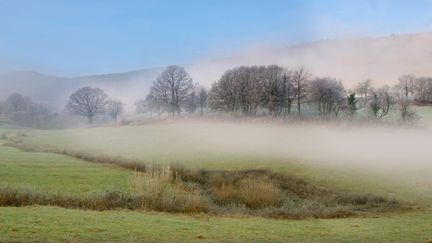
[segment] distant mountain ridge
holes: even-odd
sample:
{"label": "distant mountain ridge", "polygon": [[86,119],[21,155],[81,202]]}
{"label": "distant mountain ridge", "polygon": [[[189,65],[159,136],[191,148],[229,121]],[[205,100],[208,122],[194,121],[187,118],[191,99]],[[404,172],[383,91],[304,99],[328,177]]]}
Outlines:
{"label": "distant mountain ridge", "polygon": [[[195,81],[208,86],[219,78],[224,71],[239,65],[259,65],[276,64],[289,67],[304,66],[315,76],[332,76],[342,80],[348,88],[353,87],[355,83],[370,78],[375,85],[390,84],[395,83],[400,75],[410,73],[420,76],[432,76],[432,32],[421,33],[341,40],[329,40],[306,43],[289,47],[260,50],[228,58],[202,61],[184,66]],[[107,93],[114,97],[121,99],[131,106],[136,99],[145,96],[152,82],[162,71],[164,67],[151,69],[142,69],[119,73],[91,75],[69,78],[47,75],[31,71],[25,71],[0,74],[0,99],[14,92],[30,96],[34,99],[57,108],[63,107],[68,95],[79,87],[86,85],[97,86],[105,89]]]}
{"label": "distant mountain ridge", "polygon": [[89,85],[103,88],[107,93],[111,94],[115,97],[123,99],[128,103],[139,97],[144,97],[152,82],[162,70],[161,67],[156,69],[144,69],[121,73],[82,76],[70,78],[47,75],[32,71],[22,71],[0,74],[0,97],[5,97],[12,93],[20,93],[24,95],[29,96],[36,100],[54,108],[60,108],[64,106],[65,101],[74,90],[80,87]]}

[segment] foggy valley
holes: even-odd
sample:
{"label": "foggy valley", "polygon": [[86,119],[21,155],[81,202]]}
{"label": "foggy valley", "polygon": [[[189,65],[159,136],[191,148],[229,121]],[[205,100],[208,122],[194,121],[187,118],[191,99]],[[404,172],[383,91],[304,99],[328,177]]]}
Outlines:
{"label": "foggy valley", "polygon": [[432,242],[432,44],[432,3],[428,1],[342,1],[297,1],[110,1],[96,2],[74,1],[0,1],[0,171],[0,242],[341,242]]}

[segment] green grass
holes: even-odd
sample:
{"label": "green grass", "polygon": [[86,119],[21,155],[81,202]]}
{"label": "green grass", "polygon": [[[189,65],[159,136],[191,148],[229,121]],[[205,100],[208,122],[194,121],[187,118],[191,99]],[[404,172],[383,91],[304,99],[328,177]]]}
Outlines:
{"label": "green grass", "polygon": [[[100,212],[66,209],[51,207],[0,208],[0,241],[155,241],[237,241],[350,242],[354,241],[379,242],[426,242],[432,240],[432,211],[429,207],[432,203],[432,187],[429,167],[405,168],[400,171],[391,166],[383,171],[362,170],[356,167],[342,166],[328,166],[322,159],[322,164],[303,162],[317,157],[280,156],[266,151],[262,152],[259,146],[239,151],[230,143],[231,137],[227,137],[227,141],[213,141],[209,143],[201,143],[199,138],[208,138],[214,136],[214,131],[208,131],[208,126],[197,126],[189,133],[195,124],[165,124],[141,126],[110,127],[51,131],[33,130],[23,131],[28,135],[25,140],[39,147],[67,149],[98,155],[110,155],[139,160],[148,163],[161,163],[176,162],[193,167],[214,169],[268,168],[306,178],[325,185],[362,192],[369,192],[415,202],[425,207],[423,212],[381,215],[376,217],[360,218],[305,220],[275,220],[252,217],[212,217],[207,221],[209,215],[178,215],[159,213],[120,211],[108,211]],[[0,146],[0,184],[12,184],[34,187],[48,191],[59,191],[81,195],[97,192],[114,186],[126,191],[129,173],[119,168],[88,163],[65,156],[44,153],[22,152],[13,148]],[[248,130],[241,125],[234,125],[235,129],[228,133],[237,139]],[[272,136],[289,136],[292,132],[294,141],[302,140],[306,137],[298,137],[294,129],[286,133],[271,132]],[[13,132],[10,128],[0,127],[0,132]],[[300,148],[295,147],[288,151],[304,153]],[[229,126],[219,125],[216,130],[229,129]],[[327,155],[325,151],[319,150],[318,156]],[[241,142],[249,139],[240,137]],[[220,145],[226,142],[227,146]],[[262,133],[264,140],[266,135]]]}
{"label": "green grass", "polygon": [[11,208],[0,208],[0,241],[71,241],[130,241],[162,242],[193,241],[203,240],[212,241],[247,242],[273,241],[278,242],[389,242],[426,242],[432,239],[431,223],[432,219],[432,213],[413,213],[401,215],[389,215],[377,218],[356,218],[325,220],[305,220],[301,221],[289,220],[273,220],[258,218],[239,218],[209,217],[205,215],[188,216],[120,211],[108,211],[100,212],[64,209],[51,207],[41,207]]}
{"label": "green grass", "polygon": [[416,106],[414,109],[417,113],[419,115],[420,121],[421,123],[429,125],[432,124],[432,106]]}
{"label": "green grass", "polygon": [[[140,161],[148,164],[157,163],[179,163],[189,167],[213,169],[240,169],[267,168],[345,189],[370,192],[410,200],[418,200],[432,202],[432,181],[429,173],[432,167],[419,167],[406,165],[402,168],[391,166],[392,161],[385,161],[389,166],[375,169],[373,162],[371,168],[363,167],[363,162],[361,157],[344,164],[343,155],[329,153],[321,147],[326,146],[326,140],[318,141],[327,137],[343,140],[348,139],[352,136],[361,136],[362,132],[345,133],[335,132],[338,128],[324,128],[312,126],[310,131],[304,128],[271,126],[267,127],[259,125],[241,124],[196,124],[192,122],[179,124],[158,124],[139,126],[107,127],[84,129],[60,130],[38,130],[28,131],[29,136],[23,138],[32,144],[41,148],[50,148],[67,149],[73,151],[81,151],[92,155],[111,156],[120,156],[124,158]],[[267,146],[267,140],[271,142],[271,136],[280,136],[286,144],[286,149],[281,147],[273,151]],[[263,143],[251,144],[252,150],[241,145],[242,142],[249,143],[247,135],[254,132],[259,133],[250,140],[262,137],[268,139]],[[382,131],[376,134],[370,132],[370,138],[382,136],[385,140],[390,132]],[[366,153],[360,149],[352,154],[361,156]],[[320,134],[317,141],[312,139],[314,131]],[[312,143],[310,151],[305,147]],[[393,135],[392,140],[399,139]],[[365,143],[358,143],[360,147]]]}
{"label": "green grass", "polygon": [[11,147],[0,146],[0,185],[3,186],[7,185],[21,187],[29,187],[44,191],[55,192],[59,192],[77,195],[86,195],[106,190],[114,187],[123,190],[128,190],[128,180],[130,172],[110,166],[92,164],[65,156],[46,153],[35,153],[23,152]]}

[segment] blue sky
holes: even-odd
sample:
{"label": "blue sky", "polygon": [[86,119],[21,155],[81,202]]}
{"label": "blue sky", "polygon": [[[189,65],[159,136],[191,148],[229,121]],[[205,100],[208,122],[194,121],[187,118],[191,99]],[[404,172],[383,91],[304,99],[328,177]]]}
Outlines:
{"label": "blue sky", "polygon": [[233,55],[243,50],[260,47],[286,46],[297,43],[326,39],[384,35],[432,30],[432,0],[413,1],[383,0],[320,0],[170,0],[113,1],[107,0],[72,0],[68,1],[56,0],[0,0],[0,71],[31,70],[69,76],[97,73],[115,72],[174,64],[192,63],[206,58],[215,58]]}

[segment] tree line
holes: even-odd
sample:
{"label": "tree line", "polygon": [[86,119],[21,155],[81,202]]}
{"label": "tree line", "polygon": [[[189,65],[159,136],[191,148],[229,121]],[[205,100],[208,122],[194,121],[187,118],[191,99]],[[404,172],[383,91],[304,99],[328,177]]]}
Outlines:
{"label": "tree line", "polygon": [[[28,127],[45,128],[61,127],[64,126],[69,117],[64,117],[64,114],[60,114],[47,106],[43,104],[34,101],[29,97],[16,93],[15,93],[8,96],[4,102],[0,102],[0,117],[17,125]],[[114,99],[110,99],[106,93],[101,88],[83,87],[71,94],[67,102],[66,108],[68,115],[78,115],[86,118],[90,125],[98,115],[108,115],[115,121],[117,121],[119,117],[124,111],[124,105],[121,101]]]}
{"label": "tree line", "polygon": [[[403,120],[410,120],[415,118],[415,112],[410,108],[413,103],[426,105],[432,103],[432,77],[416,77],[412,75],[403,75],[398,79],[398,83],[392,87],[386,85],[374,88],[371,80],[365,80],[352,89],[346,89],[341,80],[331,77],[314,77],[302,67],[290,69],[275,65],[268,66],[243,66],[231,69],[225,72],[218,81],[213,84],[209,93],[209,105],[212,110],[218,110],[233,115],[283,117],[292,116],[301,117],[304,104],[314,108],[318,116],[327,118],[332,117],[339,117],[342,113],[347,119],[352,119],[358,110],[363,109],[372,119],[381,119],[388,115],[391,109],[398,109]],[[293,115],[292,108],[294,104],[298,111]]]}
{"label": "tree line", "polygon": [[415,118],[415,114],[410,108],[413,103],[422,104],[432,104],[432,78],[426,77],[416,77],[412,75],[404,75],[399,78],[397,85],[391,87],[386,85],[374,88],[371,80],[365,80],[352,89],[346,89],[342,81],[332,77],[314,77],[303,67],[290,69],[276,65],[266,66],[241,66],[226,71],[211,87],[209,91],[198,84],[194,84],[190,76],[181,66],[170,66],[154,81],[147,96],[143,99],[137,100],[135,104],[137,113],[146,113],[152,115],[169,114],[173,116],[183,113],[193,113],[199,108],[201,115],[206,111],[221,112],[235,116],[253,117],[257,116],[280,117],[302,117],[305,104],[308,108],[313,107],[319,117],[327,118],[343,116],[352,120],[359,109],[363,109],[373,119],[383,119],[393,109],[399,110],[403,120],[409,120]]}
{"label": "tree line", "polygon": [[[155,79],[146,97],[135,102],[136,113],[144,113],[150,116],[192,114],[196,113],[202,115],[208,112],[220,112],[236,116],[245,116],[249,117],[266,116],[274,118],[284,117],[302,117],[306,105],[308,109],[313,108],[319,117],[327,118],[343,116],[352,120],[359,109],[363,109],[373,119],[382,119],[387,116],[392,109],[398,109],[403,120],[410,120],[416,117],[411,107],[412,104],[432,105],[432,77],[416,77],[412,75],[403,75],[398,79],[398,83],[392,87],[386,85],[379,87],[373,87],[371,80],[365,80],[352,89],[346,89],[341,80],[331,77],[314,77],[303,67],[291,69],[275,65],[266,66],[241,66],[226,71],[211,87],[209,91],[202,85],[195,83],[183,67],[177,66],[169,66]],[[122,101],[110,98],[101,88],[83,87],[72,93],[67,101],[66,110],[71,114],[85,117],[90,125],[97,116],[109,116],[114,121],[118,121],[120,116],[124,113],[124,105]],[[0,102],[0,114],[19,125],[28,126],[42,126],[57,117],[58,113],[52,111],[42,104],[35,102],[30,98],[19,94],[12,94],[4,102]]]}
{"label": "tree line", "polygon": [[22,126],[29,127],[43,127],[51,120],[58,115],[53,112],[46,106],[42,104],[38,103],[34,101],[30,98],[17,93],[15,93],[8,96],[4,102],[0,102],[0,115],[5,117],[9,120],[15,124]]}
{"label": "tree line", "polygon": [[269,115],[274,117],[282,115],[284,116],[291,115],[293,103],[297,105],[297,114],[301,115],[301,105],[305,102],[307,94],[307,89],[309,85],[310,75],[304,68],[300,68],[293,70],[289,70],[276,65],[268,66],[242,66],[226,71],[218,81],[212,85],[209,94],[209,105],[211,109],[223,111],[233,115],[256,116],[259,111],[267,112]]}

